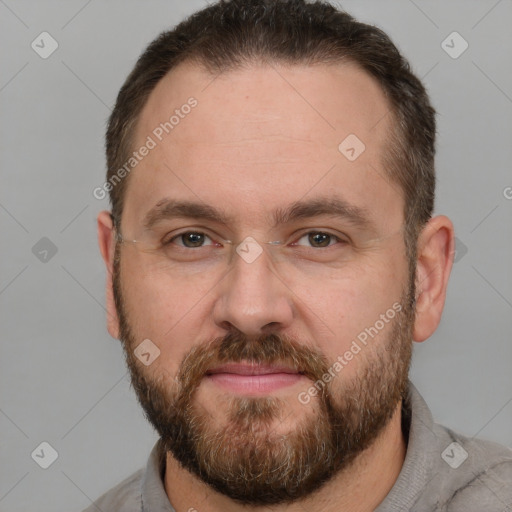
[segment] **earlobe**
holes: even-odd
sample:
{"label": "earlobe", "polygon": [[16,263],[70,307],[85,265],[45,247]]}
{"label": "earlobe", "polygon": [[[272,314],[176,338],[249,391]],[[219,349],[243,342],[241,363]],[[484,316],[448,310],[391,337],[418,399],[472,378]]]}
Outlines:
{"label": "earlobe", "polygon": [[107,327],[110,334],[113,338],[119,339],[119,322],[114,300],[113,279],[113,265],[115,250],[115,243],[112,219],[109,211],[101,211],[97,218],[97,226],[98,242],[101,254],[105,264],[106,270],[106,298],[107,320]]}
{"label": "earlobe", "polygon": [[453,262],[454,252],[454,232],[452,223],[446,216],[439,216],[431,218],[422,231],[418,240],[416,282],[416,315],[413,335],[413,339],[418,342],[423,341],[432,335],[439,325],[444,307],[448,282]]}

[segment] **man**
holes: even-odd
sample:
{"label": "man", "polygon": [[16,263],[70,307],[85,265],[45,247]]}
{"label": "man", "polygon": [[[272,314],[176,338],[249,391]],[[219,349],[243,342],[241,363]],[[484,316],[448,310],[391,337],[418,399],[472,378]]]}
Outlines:
{"label": "man", "polygon": [[108,174],[104,189],[110,193],[112,212],[101,212],[98,218],[99,245],[107,267],[108,330],[122,341],[137,398],[160,437],[145,467],[97,500],[88,510],[207,512],[242,511],[499,511],[512,510],[512,451],[492,443],[469,439],[434,423],[428,408],[408,378],[412,341],[424,341],[437,329],[442,313],[454,250],[453,224],[444,216],[432,217],[434,194],[435,114],[424,88],[387,36],[376,28],[358,22],[328,4],[269,0],[235,0],[211,5],[159,37],[145,51],[120,91],[107,131]]}

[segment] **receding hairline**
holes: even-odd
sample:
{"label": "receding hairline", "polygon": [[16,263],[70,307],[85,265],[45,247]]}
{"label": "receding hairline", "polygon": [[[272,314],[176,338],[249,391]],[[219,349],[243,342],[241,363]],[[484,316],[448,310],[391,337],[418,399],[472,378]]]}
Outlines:
{"label": "receding hairline", "polygon": [[[143,129],[142,119],[146,112],[151,98],[157,89],[165,80],[169,80],[176,73],[186,71],[198,72],[206,77],[204,90],[211,84],[213,80],[227,78],[232,73],[242,72],[264,67],[279,66],[286,68],[306,68],[317,69],[321,67],[334,68],[343,66],[360,73],[372,82],[380,92],[386,112],[373,126],[370,131],[383,123],[388,123],[388,128],[385,132],[381,141],[382,151],[380,162],[384,170],[384,176],[390,184],[397,185],[399,190],[401,199],[405,199],[405,193],[399,181],[395,177],[391,169],[387,168],[394,158],[387,148],[395,147],[400,136],[398,132],[398,120],[396,116],[396,109],[386,90],[372,74],[352,58],[341,58],[336,61],[332,59],[326,62],[320,60],[312,62],[301,61],[297,62],[289,62],[285,59],[275,58],[270,59],[257,56],[251,59],[246,59],[242,64],[234,66],[230,65],[221,71],[215,72],[202,57],[193,55],[178,61],[158,81],[150,91],[138,112],[132,118],[132,124],[127,138],[128,148],[124,154],[128,155],[138,147],[145,138],[145,132],[141,133]],[[126,197],[127,188],[131,177],[127,175],[124,185],[124,197]]]}
{"label": "receding hairline", "polygon": [[195,72],[199,75],[203,74],[205,78],[204,86],[198,91],[203,92],[217,79],[227,79],[232,74],[242,73],[248,71],[267,68],[280,68],[284,70],[296,68],[305,70],[309,69],[314,70],[321,68],[327,69],[346,68],[363,75],[374,84],[381,94],[388,112],[394,114],[395,107],[387,91],[375,76],[374,76],[354,59],[348,56],[326,61],[319,60],[308,62],[306,58],[302,61],[292,62],[285,59],[277,58],[266,58],[262,56],[258,56],[246,59],[236,64],[228,63],[220,71],[211,67],[209,62],[201,56],[192,55],[177,62],[158,80],[149,93],[133,118],[136,132],[140,125],[140,120],[156,90],[160,88],[165,81],[169,81],[174,74],[188,71]]}

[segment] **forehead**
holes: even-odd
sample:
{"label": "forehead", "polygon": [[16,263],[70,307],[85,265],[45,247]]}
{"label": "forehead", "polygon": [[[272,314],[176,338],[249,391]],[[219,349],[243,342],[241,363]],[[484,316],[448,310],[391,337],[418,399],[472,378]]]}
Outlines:
{"label": "forehead", "polygon": [[[383,92],[375,80],[353,64],[298,66],[258,64],[214,76],[198,65],[183,63],[166,75],[154,89],[141,113],[135,132],[135,150],[151,139],[156,145],[137,165],[131,173],[125,200],[126,216],[134,221],[165,196],[199,200],[221,207],[235,216],[244,213],[254,221],[268,210],[297,200],[306,195],[337,193],[344,200],[374,212],[378,218],[387,207],[387,214],[396,216],[402,213],[401,191],[386,178],[382,158],[391,124],[390,109]],[[347,157],[356,155],[365,149],[354,161]]]}
{"label": "forehead", "polygon": [[244,141],[244,135],[304,137],[312,141],[335,142],[346,132],[355,132],[362,138],[374,142],[389,128],[384,121],[380,127],[375,126],[389,111],[389,106],[379,85],[372,77],[354,64],[348,63],[331,65],[319,64],[310,66],[300,65],[286,66],[279,64],[253,64],[248,67],[213,75],[200,66],[185,62],[168,73],[157,85],[151,94],[141,114],[136,131],[138,137],[151,131],[161,122],[169,119],[170,115],[191,97],[197,98],[200,109],[195,109],[193,118],[171,134],[170,142],[191,142],[199,124],[201,124],[201,133],[209,133],[210,143]]}

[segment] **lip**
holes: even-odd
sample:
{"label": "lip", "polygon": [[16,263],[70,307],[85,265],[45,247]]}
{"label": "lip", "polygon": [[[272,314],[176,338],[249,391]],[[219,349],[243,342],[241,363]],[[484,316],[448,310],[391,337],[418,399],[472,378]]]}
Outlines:
{"label": "lip", "polygon": [[208,375],[223,373],[241,375],[263,375],[284,373],[289,374],[301,374],[296,369],[281,365],[252,364],[246,363],[229,363],[209,369],[206,373]]}
{"label": "lip", "polygon": [[267,365],[236,363],[230,363],[210,369],[206,373],[205,378],[209,381],[227,391],[234,393],[248,395],[257,395],[266,394],[292,385],[303,379],[304,375],[295,369],[285,366],[279,365]]}

